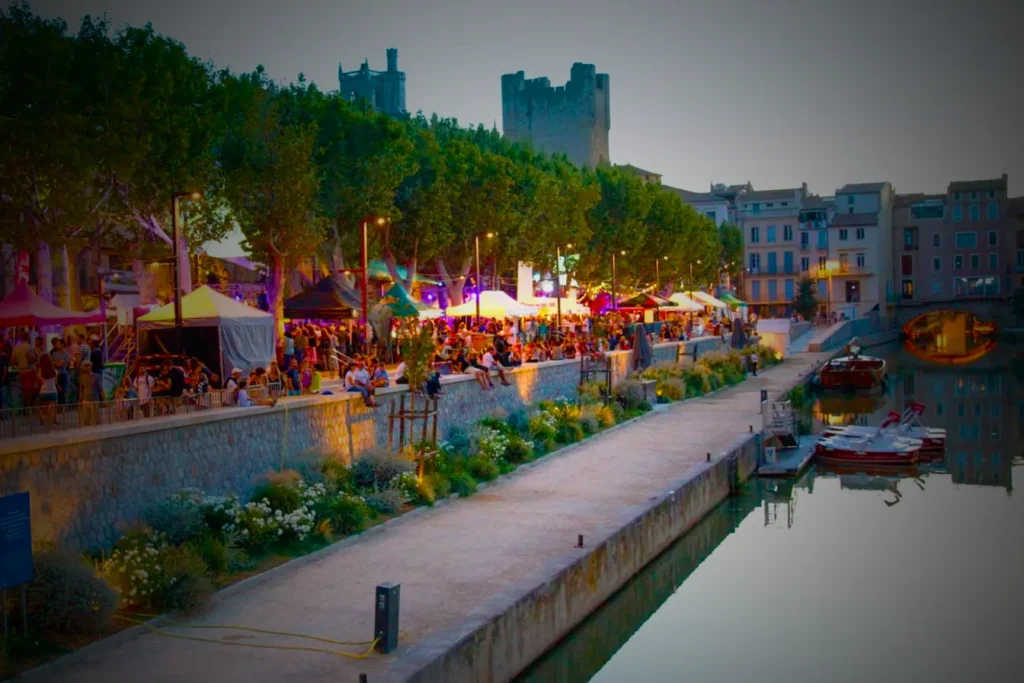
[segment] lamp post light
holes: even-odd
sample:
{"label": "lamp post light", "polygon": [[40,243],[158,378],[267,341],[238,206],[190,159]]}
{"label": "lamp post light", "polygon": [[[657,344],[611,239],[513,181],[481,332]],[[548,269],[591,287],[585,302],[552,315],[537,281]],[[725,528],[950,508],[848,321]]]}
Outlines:
{"label": "lamp post light", "polygon": [[176,339],[179,347],[181,346],[181,330],[183,326],[183,318],[181,304],[181,288],[180,255],[181,232],[179,214],[180,200],[186,198],[196,201],[202,199],[202,194],[198,192],[179,192],[172,194],[172,236],[174,312],[174,323]]}
{"label": "lamp post light", "polygon": [[388,217],[366,217],[361,222],[361,248],[360,253],[361,297],[361,322],[364,338],[364,353],[369,355],[370,347],[370,330],[368,314],[368,225],[372,222],[378,227],[382,227],[388,223]]}
{"label": "lamp post light", "polygon": [[481,234],[485,235],[489,239],[495,237],[497,233],[493,232],[485,232],[487,233],[479,233],[474,236],[475,254],[475,264],[476,308],[475,325],[479,326],[480,322],[480,297],[482,289],[481,280],[480,265],[479,242]]}
{"label": "lamp post light", "polygon": [[[561,247],[556,244],[556,305],[557,309],[556,320],[556,325],[560,333],[561,330],[561,305],[562,291],[560,278],[561,276]],[[569,243],[565,245],[567,249],[571,249],[573,245]]]}
{"label": "lamp post light", "polygon": [[667,256],[663,256],[660,260],[656,259],[655,262],[656,275],[655,288],[655,294],[658,294],[660,285],[660,262],[669,260]]}
{"label": "lamp post light", "polygon": [[[618,309],[617,295],[616,258],[616,253],[613,251],[611,255],[612,281],[612,289],[613,309],[617,311]],[[626,255],[626,250],[620,250],[619,255]]]}
{"label": "lamp post light", "polygon": [[[694,290],[693,262],[691,262],[689,266],[690,274],[690,291],[693,292]],[[696,262],[699,266],[701,264],[701,260],[697,258]]]}

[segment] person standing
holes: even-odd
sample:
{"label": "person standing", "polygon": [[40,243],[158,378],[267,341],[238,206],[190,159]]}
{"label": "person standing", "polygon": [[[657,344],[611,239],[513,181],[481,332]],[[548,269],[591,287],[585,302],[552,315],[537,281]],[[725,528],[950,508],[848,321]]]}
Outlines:
{"label": "person standing", "polygon": [[52,349],[49,355],[54,368],[57,373],[56,383],[58,396],[58,404],[66,404],[70,377],[69,370],[70,360],[70,356],[65,348],[64,341],[60,336],[54,338],[52,345]]}

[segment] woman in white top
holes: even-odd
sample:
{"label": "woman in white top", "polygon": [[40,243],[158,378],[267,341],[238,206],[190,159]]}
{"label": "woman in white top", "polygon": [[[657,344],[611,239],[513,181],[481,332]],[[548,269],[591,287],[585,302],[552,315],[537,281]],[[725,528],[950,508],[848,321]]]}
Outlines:
{"label": "woman in white top", "polygon": [[146,371],[145,367],[140,365],[137,370],[137,374],[134,380],[134,386],[136,395],[144,416],[148,417],[150,413],[150,403],[152,396],[153,386],[155,382],[154,378]]}

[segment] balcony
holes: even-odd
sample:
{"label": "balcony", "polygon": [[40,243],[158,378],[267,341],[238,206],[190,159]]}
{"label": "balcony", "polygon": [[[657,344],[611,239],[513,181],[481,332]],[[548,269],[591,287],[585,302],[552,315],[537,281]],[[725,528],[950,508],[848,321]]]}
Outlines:
{"label": "balcony", "polygon": [[812,246],[808,243],[800,243],[799,248],[800,252],[809,252]]}
{"label": "balcony", "polygon": [[823,219],[812,220],[802,221],[799,224],[801,230],[819,230],[827,228],[827,222]]}
{"label": "balcony", "polygon": [[910,243],[905,242],[903,245],[903,251],[916,251],[919,249],[919,245],[916,240]]}
{"label": "balcony", "polygon": [[830,277],[836,277],[858,275],[868,275],[872,274],[871,268],[866,265],[862,266],[858,266],[854,264],[839,264],[830,269],[818,266],[811,270],[813,279],[827,279]]}

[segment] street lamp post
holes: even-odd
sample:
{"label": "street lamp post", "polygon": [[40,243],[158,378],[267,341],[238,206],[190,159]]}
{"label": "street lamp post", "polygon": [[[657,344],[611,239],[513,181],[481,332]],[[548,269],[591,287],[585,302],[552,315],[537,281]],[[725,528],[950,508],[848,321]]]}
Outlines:
{"label": "street lamp post", "polygon": [[658,294],[660,285],[660,261],[664,260],[667,261],[669,257],[664,256],[659,260],[655,260],[656,277],[655,286],[655,294]]}
{"label": "street lamp post", "polygon": [[172,194],[172,240],[173,268],[174,322],[176,341],[181,351],[181,330],[183,326],[183,317],[181,303],[180,245],[182,240],[179,216],[180,199],[187,198],[197,201],[203,197],[200,192],[180,192]]}
{"label": "street lamp post", "polygon": [[479,233],[474,236],[475,254],[475,265],[476,307],[475,325],[479,327],[480,321],[480,295],[482,289],[480,267],[479,241],[481,234],[483,234],[488,238],[492,238],[497,234],[493,232],[485,232],[487,233]]}
{"label": "street lamp post", "polygon": [[[562,291],[560,279],[561,275],[561,255],[560,246],[556,244],[556,308],[557,306],[556,323],[557,328],[560,332],[562,319],[561,318],[561,305]],[[566,249],[570,249],[574,246],[570,243],[566,245]]]}
{"label": "street lamp post", "polygon": [[[690,291],[693,292],[694,288],[693,261],[689,264],[690,276]],[[699,266],[701,264],[701,260],[697,258],[696,262]]]}
{"label": "street lamp post", "polygon": [[[611,255],[612,279],[612,289],[613,309],[617,311],[618,309],[617,294],[616,257],[614,250]],[[619,255],[626,255],[626,250],[620,250]]]}

